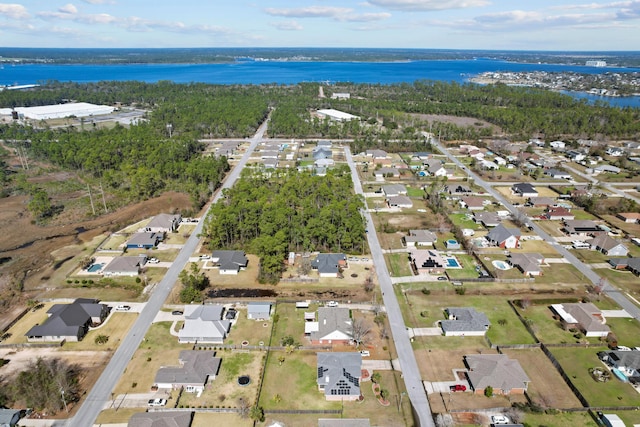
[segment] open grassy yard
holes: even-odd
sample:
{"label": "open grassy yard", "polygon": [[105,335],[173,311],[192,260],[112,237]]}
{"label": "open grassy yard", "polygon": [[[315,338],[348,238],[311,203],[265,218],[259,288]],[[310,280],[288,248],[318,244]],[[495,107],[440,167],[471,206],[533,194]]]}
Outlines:
{"label": "open grassy yard", "polygon": [[606,256],[598,251],[587,249],[573,249],[569,251],[582,261],[588,264],[595,263],[606,263],[610,257]]}
{"label": "open grassy yard", "polygon": [[[480,344],[475,340],[460,341],[461,347],[445,350],[427,345],[433,340],[420,339],[426,348],[415,349],[414,352],[420,371],[422,381],[453,381],[456,379],[452,370],[464,370],[465,368],[463,356],[470,354],[476,354],[480,351],[484,354],[495,354],[496,352]],[[456,338],[454,337],[442,337],[445,338]]]}
{"label": "open grassy yard", "polygon": [[618,338],[618,343],[621,345],[625,345],[629,347],[635,347],[640,346],[640,322],[633,318],[607,318],[607,324]]}
{"label": "open grassy yard", "polygon": [[546,414],[542,413],[538,414],[534,413],[526,413],[524,416],[524,421],[526,425],[535,426],[560,427],[570,426],[593,427],[599,426],[587,412],[561,412],[554,414]]}
{"label": "open grassy yard", "polygon": [[636,425],[640,424],[640,411],[618,411],[614,412],[627,424],[625,425]]}
{"label": "open grassy yard", "polygon": [[543,267],[543,275],[535,278],[535,284],[550,284],[555,285],[560,288],[581,288],[584,284],[589,283],[582,273],[571,264],[560,263],[556,264],[551,264],[547,267]]}
{"label": "open grassy yard", "polygon": [[286,336],[292,336],[296,342],[303,344],[305,343],[304,331],[304,312],[314,312],[318,309],[318,304],[310,304],[309,308],[303,309],[296,309],[295,304],[289,303],[278,303],[275,314],[279,317],[278,322],[274,324],[274,332],[272,345],[276,346],[281,345],[282,338]]}
{"label": "open grassy yard", "polygon": [[[298,290],[303,286],[306,290],[323,289],[335,289],[359,287],[363,286],[365,279],[372,273],[372,262],[370,257],[368,262],[350,262],[348,267],[343,270],[343,278],[333,277],[320,277],[316,271],[313,271],[308,275],[312,278],[318,278],[320,281],[301,284],[300,282],[281,282],[277,285],[279,289],[293,289]],[[283,278],[298,277],[297,267],[288,267],[283,274]]]}
{"label": "open grassy yard", "polygon": [[407,186],[407,196],[413,198],[420,198],[424,197],[425,193],[420,187],[421,186]]}
{"label": "open grassy yard", "polygon": [[511,358],[517,359],[531,381],[528,388],[528,392],[531,399],[542,407],[565,408],[577,408],[582,406],[580,402],[567,385],[553,365],[541,349],[537,348],[517,350],[507,349],[502,352],[506,354]]}
{"label": "open grassy yard", "polygon": [[474,337],[452,336],[448,337],[442,336],[424,336],[422,337],[414,337],[413,346],[414,351],[419,350],[441,350],[448,351],[464,349],[469,349],[469,353],[494,352],[490,348],[484,337]]}
{"label": "open grassy yard", "polygon": [[636,223],[627,223],[613,215],[603,215],[602,218],[606,220],[610,224],[617,228],[622,230],[628,234],[635,236],[640,236],[640,224]]}
{"label": "open grassy yard", "polygon": [[[317,357],[315,352],[298,350],[290,354],[274,351],[270,352],[266,367],[260,399],[260,405],[267,409],[340,409],[341,402],[329,402],[324,399],[324,395],[318,389],[316,381],[317,377]],[[286,357],[284,363],[280,366],[279,355]],[[277,394],[282,400],[274,399]]]}
{"label": "open grassy yard", "polygon": [[583,395],[591,406],[636,406],[640,405],[640,395],[635,391],[631,385],[627,383],[623,383],[614,377],[605,383],[596,382],[589,373],[588,369],[594,367],[602,367],[604,366],[597,357],[597,352],[607,350],[606,346],[599,348],[552,348],[551,351],[558,361],[573,383]]}
{"label": "open grassy yard", "polygon": [[566,235],[561,231],[562,225],[559,221],[539,220],[541,221],[536,221],[536,225],[537,225],[550,235],[554,237],[562,237]]}
{"label": "open grassy yard", "polygon": [[522,249],[514,249],[509,251],[512,253],[539,253],[545,256],[553,257],[557,257],[558,253],[550,244],[543,240],[521,240],[522,245]]}
{"label": "open grassy yard", "polygon": [[76,285],[73,287],[66,287],[53,290],[47,292],[47,297],[56,299],[67,298],[71,299],[82,298],[88,298],[97,299],[103,301],[127,301],[138,302],[146,300],[146,296],[142,295],[139,288],[131,288],[127,289],[119,287],[94,285],[93,287],[85,287],[81,285]]}
{"label": "open grassy yard", "polygon": [[225,344],[231,345],[235,344],[237,345],[244,341],[248,341],[249,345],[258,345],[261,341],[264,345],[268,345],[273,324],[273,320],[259,321],[247,318],[247,309],[245,308],[239,307],[235,322],[231,328],[228,338],[225,340]]}
{"label": "open grassy yard", "polygon": [[470,214],[466,213],[453,213],[448,215],[448,216],[455,225],[463,229],[481,230],[485,228],[481,225],[476,223],[470,218]]}
{"label": "open grassy yard", "polygon": [[95,424],[99,425],[106,424],[122,424],[126,425],[129,421],[130,417],[136,413],[146,412],[146,409],[140,408],[119,408],[118,410],[114,409],[106,409],[100,412],[96,420]]}
{"label": "open grassy yard", "polygon": [[[116,312],[112,312],[105,323],[97,329],[90,330],[81,342],[68,342],[63,345],[63,350],[88,350],[99,351],[104,350],[117,349],[119,343],[126,335],[138,316],[136,313]],[[95,338],[100,335],[106,335],[109,339],[106,344],[99,345],[95,343]]]}
{"label": "open grassy yard", "polygon": [[628,271],[615,270],[611,268],[605,269],[595,269],[594,271],[601,276],[607,279],[611,283],[619,287],[624,291],[633,295],[636,299],[640,293],[640,279],[632,273]]}
{"label": "open grassy yard", "polygon": [[192,427],[207,427],[214,426],[237,427],[251,427],[254,425],[252,420],[248,417],[244,419],[237,414],[233,414],[221,413],[217,414],[213,413],[195,413],[191,426]]}
{"label": "open grassy yard", "polygon": [[42,308],[34,310],[30,310],[18,321],[12,326],[8,330],[9,337],[2,341],[3,344],[8,344],[27,343],[27,338],[25,335],[31,328],[37,324],[42,324],[48,317],[47,312],[55,303],[44,303]]}
{"label": "open grassy yard", "polygon": [[518,308],[523,318],[529,322],[539,340],[544,343],[575,343],[576,341],[572,333],[564,329],[559,321],[554,319],[549,304],[536,305],[534,304],[523,310]]}
{"label": "open grassy yard", "polygon": [[[217,351],[216,356],[222,359],[218,376],[207,385],[204,391],[199,398],[195,393],[183,393],[178,404],[179,407],[207,407],[216,406],[237,407],[240,398],[252,404],[256,403],[260,378],[260,374],[266,352],[259,351],[229,350]],[[249,375],[252,381],[246,386],[241,386],[236,382],[240,375]]]}
{"label": "open grassy yard", "polygon": [[409,261],[407,253],[393,253],[391,254],[386,254],[384,255],[390,275],[394,277],[412,276],[413,274]]}
{"label": "open grassy yard", "polygon": [[407,235],[407,234],[401,231],[390,233],[385,233],[377,230],[377,235],[380,242],[381,247],[384,249],[400,249],[404,248],[402,241],[403,237]]}
{"label": "open grassy yard", "polygon": [[181,350],[190,350],[194,346],[191,344],[179,344],[177,337],[170,336],[169,329],[171,326],[172,322],[159,322],[151,325],[143,341],[126,368],[124,373],[114,390],[114,394],[149,392],[154,380],[156,371],[162,366],[177,366],[179,354]]}
{"label": "open grassy yard", "polygon": [[473,279],[478,277],[478,273],[476,270],[476,266],[478,263],[474,257],[470,255],[460,254],[456,254],[455,256],[462,268],[447,268],[446,271],[447,276],[453,280]]}
{"label": "open grassy yard", "polygon": [[130,236],[129,234],[113,233],[104,241],[100,248],[104,250],[112,251],[113,250],[123,250],[125,243],[129,240]]}

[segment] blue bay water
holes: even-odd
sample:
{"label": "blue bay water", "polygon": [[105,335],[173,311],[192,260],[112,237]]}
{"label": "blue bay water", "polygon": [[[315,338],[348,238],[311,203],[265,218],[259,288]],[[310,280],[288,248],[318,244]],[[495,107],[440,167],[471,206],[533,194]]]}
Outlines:
{"label": "blue bay water", "polygon": [[[199,64],[135,64],[113,65],[20,64],[14,65],[5,64],[0,70],[0,85],[43,83],[50,80],[81,82],[94,82],[108,80],[123,81],[132,80],[150,82],[165,80],[181,83],[201,82],[215,84],[293,84],[303,82],[345,82],[378,84],[409,83],[419,80],[432,80],[462,83],[474,76],[484,72],[499,71],[523,71],[572,72],[595,74],[610,72],[625,72],[640,71],[638,68],[617,68],[613,67],[599,68],[574,65],[517,63],[490,59],[468,60],[428,60],[397,62],[315,62],[293,61],[248,61],[229,63]],[[571,93],[573,97],[586,99],[590,102],[601,100],[617,106],[630,106],[640,108],[640,97],[615,98]]]}

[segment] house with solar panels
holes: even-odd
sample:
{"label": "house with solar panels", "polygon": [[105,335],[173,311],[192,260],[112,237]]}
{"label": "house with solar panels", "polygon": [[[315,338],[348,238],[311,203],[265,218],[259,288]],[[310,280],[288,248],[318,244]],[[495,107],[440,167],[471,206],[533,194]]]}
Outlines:
{"label": "house with solar panels", "polygon": [[324,352],[322,353],[317,353],[317,382],[319,390],[324,393],[326,400],[333,401],[339,401],[344,400],[351,401],[356,400],[361,396],[360,385],[362,362],[362,355],[358,352]]}

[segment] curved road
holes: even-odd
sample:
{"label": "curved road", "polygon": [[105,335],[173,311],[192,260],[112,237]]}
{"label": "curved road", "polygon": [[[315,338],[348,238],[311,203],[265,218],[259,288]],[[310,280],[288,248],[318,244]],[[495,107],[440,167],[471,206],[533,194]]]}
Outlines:
{"label": "curved road", "polygon": [[[203,228],[205,213],[188,240],[163,278],[157,286],[138,318],[114,354],[111,360],[94,386],[88,394],[76,415],[67,422],[68,427],[83,427],[92,426],[105,405],[110,400],[112,391],[123,374],[127,365],[140,345],[154,318],[163,305],[178,278],[179,273],[183,270],[191,254],[195,251],[200,240],[199,236]],[[241,159],[227,177],[224,183],[214,197],[211,204],[215,203],[221,195],[223,189],[231,187],[239,177],[251,154],[262,140],[268,124],[268,117],[251,140],[250,146]]]}
{"label": "curved road", "polygon": [[[362,213],[366,221],[368,243],[376,269],[390,326],[408,395],[421,427],[435,427],[432,414],[416,360],[398,302],[395,295],[391,279],[375,229],[371,214],[364,209]],[[363,195],[363,189],[348,145],[345,149],[345,156],[351,171],[352,180],[356,194]]]}
{"label": "curved road", "polygon": [[[537,234],[553,246],[556,251],[566,259],[575,267],[590,281],[596,286],[601,282],[602,278],[589,267],[558,243],[558,241],[543,230],[532,221],[528,222]],[[480,186],[502,204],[511,214],[516,215],[520,212],[512,205],[499,193],[493,188],[491,184],[481,179],[447,150],[438,140],[432,138],[430,142],[449,158],[448,159],[462,169],[469,177],[473,178],[475,183]],[[635,318],[640,320],[640,308],[629,299],[617,288],[606,282],[603,292]]]}

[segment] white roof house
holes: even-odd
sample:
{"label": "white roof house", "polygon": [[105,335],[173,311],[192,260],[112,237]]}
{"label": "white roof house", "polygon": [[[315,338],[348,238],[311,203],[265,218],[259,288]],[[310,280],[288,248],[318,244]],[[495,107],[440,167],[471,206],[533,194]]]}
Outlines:
{"label": "white roof house", "polygon": [[185,320],[183,328],[178,332],[179,343],[189,343],[193,342],[204,343],[213,343],[222,344],[228,333],[231,325],[229,320],[222,320],[223,305],[204,305],[186,305],[184,309]]}
{"label": "white roof house", "polygon": [[15,110],[21,115],[28,119],[41,120],[70,117],[70,116],[81,117],[85,117],[109,114],[113,112],[115,108],[110,106],[98,105],[80,102],[82,103],[71,103],[55,105],[51,105],[32,107],[16,107]]}
{"label": "white roof house", "polygon": [[334,121],[350,121],[355,119],[359,119],[359,117],[354,115],[337,110],[333,109],[321,109],[317,111],[318,115],[324,118],[328,118]]}

